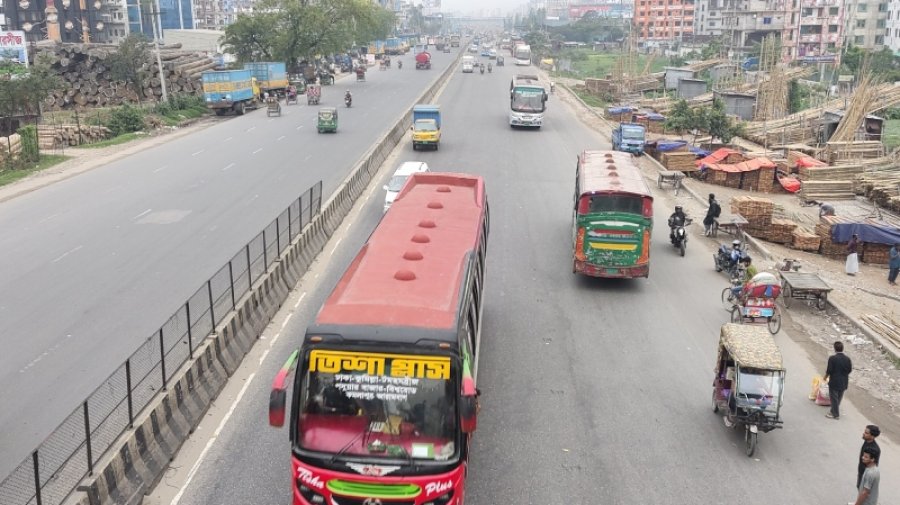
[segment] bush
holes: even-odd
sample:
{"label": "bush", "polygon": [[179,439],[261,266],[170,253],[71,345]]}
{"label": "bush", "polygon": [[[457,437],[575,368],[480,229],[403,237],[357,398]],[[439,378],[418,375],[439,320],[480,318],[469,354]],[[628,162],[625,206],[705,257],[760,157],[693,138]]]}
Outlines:
{"label": "bush", "polygon": [[21,137],[21,145],[20,162],[39,162],[39,155],[38,134],[36,126],[32,125],[27,126],[21,127],[16,131]]}
{"label": "bush", "polygon": [[126,104],[115,109],[111,112],[109,121],[106,125],[111,131],[114,136],[122,135],[122,134],[140,131],[145,127],[144,123],[143,112],[139,109],[130,105]]}
{"label": "bush", "polygon": [[159,103],[154,109],[155,113],[165,116],[181,111],[193,109],[205,109],[205,104],[201,96],[185,94],[174,94],[169,96],[167,101]]}

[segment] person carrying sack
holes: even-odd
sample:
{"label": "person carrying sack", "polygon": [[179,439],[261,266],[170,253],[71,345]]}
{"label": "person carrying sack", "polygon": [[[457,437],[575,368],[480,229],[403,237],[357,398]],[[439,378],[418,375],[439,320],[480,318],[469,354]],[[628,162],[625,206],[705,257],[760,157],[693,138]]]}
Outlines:
{"label": "person carrying sack", "polygon": [[715,199],[715,195],[712,193],[709,194],[709,207],[703,222],[705,228],[704,235],[706,236],[710,236],[712,232],[712,228],[715,221],[721,214],[721,207]]}

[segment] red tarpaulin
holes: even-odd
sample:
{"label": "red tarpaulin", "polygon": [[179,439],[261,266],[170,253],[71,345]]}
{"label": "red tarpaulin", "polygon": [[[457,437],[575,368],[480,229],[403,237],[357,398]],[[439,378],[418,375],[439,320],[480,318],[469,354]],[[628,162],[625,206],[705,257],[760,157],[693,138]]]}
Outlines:
{"label": "red tarpaulin", "polygon": [[720,162],[727,158],[730,154],[742,154],[742,152],[731,149],[722,147],[718,149],[709,155],[702,159],[696,162],[697,166],[700,167],[705,164],[707,165],[711,164],[715,164]]}
{"label": "red tarpaulin", "polygon": [[823,167],[828,165],[826,163],[811,157],[803,157],[798,159],[796,165],[798,167],[808,168],[809,167]]}
{"label": "red tarpaulin", "polygon": [[770,160],[764,157],[755,158],[735,164],[726,164],[706,163],[702,164],[710,170],[716,170],[733,173],[754,171],[763,168],[775,168],[776,164]]}
{"label": "red tarpaulin", "polygon": [[783,176],[779,175],[777,178],[782,187],[789,192],[794,193],[800,190],[801,186],[801,182],[795,178],[787,176]]}

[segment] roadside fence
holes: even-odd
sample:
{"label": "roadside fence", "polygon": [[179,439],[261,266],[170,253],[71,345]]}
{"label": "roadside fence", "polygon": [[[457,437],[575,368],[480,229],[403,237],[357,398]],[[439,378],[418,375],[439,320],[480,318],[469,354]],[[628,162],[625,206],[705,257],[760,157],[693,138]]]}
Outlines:
{"label": "roadside fence", "polygon": [[157,394],[167,389],[168,382],[184,363],[193,358],[195,349],[237,305],[241,299],[278,259],[281,254],[322,209],[322,182],[320,181],[296,199],[196,291],[186,302],[95,390],[34,450],[0,484],[0,505],[60,505],[76,488],[84,477],[95,474],[94,466],[122,433],[132,428],[135,419]]}

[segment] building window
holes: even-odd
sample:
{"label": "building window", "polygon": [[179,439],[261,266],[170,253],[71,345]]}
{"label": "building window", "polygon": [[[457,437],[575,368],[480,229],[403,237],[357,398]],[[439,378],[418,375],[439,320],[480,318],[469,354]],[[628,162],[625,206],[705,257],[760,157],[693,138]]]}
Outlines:
{"label": "building window", "polygon": [[857,4],[857,11],[861,13],[863,13],[867,12],[867,4],[865,3],[861,3]]}
{"label": "building window", "polygon": [[855,36],[854,39],[854,44],[858,46],[862,46],[864,43],[864,36]]}
{"label": "building window", "polygon": [[876,23],[876,28],[885,28],[886,26],[886,20],[882,19],[878,19]]}
{"label": "building window", "polygon": [[856,24],[856,28],[865,28],[866,24],[866,20],[857,20]]}
{"label": "building window", "polygon": [[875,44],[878,45],[883,45],[884,43],[884,36],[882,35],[876,35],[875,38]]}
{"label": "building window", "polygon": [[827,44],[827,48],[830,50],[832,50],[836,49],[836,43],[832,42]]}
{"label": "building window", "polygon": [[838,32],[839,26],[837,25],[829,25],[828,33],[836,33]]}
{"label": "building window", "polygon": [[803,8],[802,11],[801,16],[804,17],[809,17],[813,16],[813,9],[811,8]]}
{"label": "building window", "polygon": [[839,8],[837,7],[832,7],[830,8],[829,9],[829,16],[837,16],[839,13]]}
{"label": "building window", "polygon": [[885,3],[880,3],[878,6],[878,12],[888,12],[888,8],[889,4]]}
{"label": "building window", "polygon": [[716,21],[714,20],[710,20],[709,23],[709,25],[711,28],[716,26]]}
{"label": "building window", "polygon": [[772,23],[772,18],[770,17],[763,17],[763,23],[764,25],[768,25]]}

